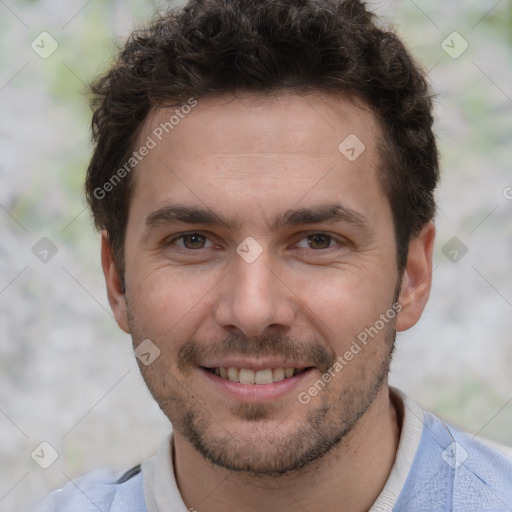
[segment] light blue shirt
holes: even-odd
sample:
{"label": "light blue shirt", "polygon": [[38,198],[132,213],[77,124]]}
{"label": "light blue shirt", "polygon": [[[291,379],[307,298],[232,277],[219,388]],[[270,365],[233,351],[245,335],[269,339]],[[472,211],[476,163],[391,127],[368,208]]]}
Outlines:
{"label": "light blue shirt", "polygon": [[[398,390],[391,388],[393,398],[403,417],[401,434],[395,462],[384,488],[369,512],[512,512],[512,450],[504,447],[497,450],[447,424],[431,413],[424,411],[414,402]],[[135,471],[125,477],[125,481],[109,481],[90,474],[66,485],[63,489],[52,492],[33,512],[189,512],[181,497],[176,482],[172,465],[172,434],[162,444],[157,454],[143,462],[140,471]]]}

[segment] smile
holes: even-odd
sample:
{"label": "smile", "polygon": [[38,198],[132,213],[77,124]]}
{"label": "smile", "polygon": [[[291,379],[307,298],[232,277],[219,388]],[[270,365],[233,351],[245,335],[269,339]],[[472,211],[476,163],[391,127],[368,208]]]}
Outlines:
{"label": "smile", "polygon": [[255,371],[251,369],[231,367],[217,367],[213,368],[204,368],[208,371],[222,378],[230,381],[248,385],[255,384],[263,385],[275,383],[294,376],[308,369],[306,368],[268,368]]}
{"label": "smile", "polygon": [[289,366],[283,366],[252,368],[247,368],[232,366],[222,366],[208,367],[200,366],[199,370],[208,383],[207,388],[229,399],[240,403],[273,401],[288,396],[292,396],[303,388],[308,387],[305,383],[311,378],[310,374],[316,370],[312,366],[293,368]]}

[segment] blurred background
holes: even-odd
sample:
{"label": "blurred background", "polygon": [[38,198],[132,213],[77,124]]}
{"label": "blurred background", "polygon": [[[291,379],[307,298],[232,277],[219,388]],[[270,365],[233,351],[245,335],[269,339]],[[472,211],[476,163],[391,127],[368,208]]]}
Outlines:
{"label": "blurred background", "polygon": [[[94,468],[109,467],[121,472],[153,454],[171,427],[146,390],[133,356],[130,338],[116,327],[107,301],[99,258],[99,239],[85,205],[82,188],[91,148],[89,140],[90,111],[85,93],[86,84],[110,64],[116,45],[168,3],[147,1],[51,0],[0,0],[0,300],[0,512],[24,511],[47,492]],[[436,94],[436,128],[441,152],[442,180],[437,196],[439,206],[432,295],[421,322],[410,331],[399,335],[390,381],[422,405],[466,431],[512,446],[512,51],[512,2],[508,0],[471,0],[444,2],[397,0],[370,3],[385,23],[391,23],[429,74]]]}

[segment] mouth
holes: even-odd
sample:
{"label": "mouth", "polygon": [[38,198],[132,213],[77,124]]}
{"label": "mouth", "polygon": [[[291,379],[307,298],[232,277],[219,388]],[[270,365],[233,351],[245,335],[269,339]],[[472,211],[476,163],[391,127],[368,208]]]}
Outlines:
{"label": "mouth", "polygon": [[291,399],[300,389],[305,388],[308,377],[316,368],[311,366],[298,368],[290,367],[246,368],[231,366],[205,367],[199,366],[200,373],[207,379],[207,389],[212,389],[215,393],[219,393],[230,401],[242,403],[270,402],[287,396]]}
{"label": "mouth", "polygon": [[223,379],[233,382],[237,382],[246,385],[267,385],[289,379],[312,368],[313,367],[299,368],[289,367],[267,368],[256,370],[246,368],[228,367],[213,367],[215,368],[201,367],[205,370]]}

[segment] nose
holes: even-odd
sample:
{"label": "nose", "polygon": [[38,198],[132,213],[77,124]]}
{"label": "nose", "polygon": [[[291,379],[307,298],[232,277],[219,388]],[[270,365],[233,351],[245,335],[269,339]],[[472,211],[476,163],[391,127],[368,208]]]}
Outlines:
{"label": "nose", "polygon": [[215,311],[215,319],[218,325],[231,332],[236,331],[240,332],[247,336],[260,336],[269,328],[278,328],[285,333],[292,325],[296,314],[295,297],[287,283],[277,275],[277,269],[273,269],[270,260],[263,254],[254,261],[248,263],[236,255],[233,266],[221,282],[218,291],[219,295]]}

